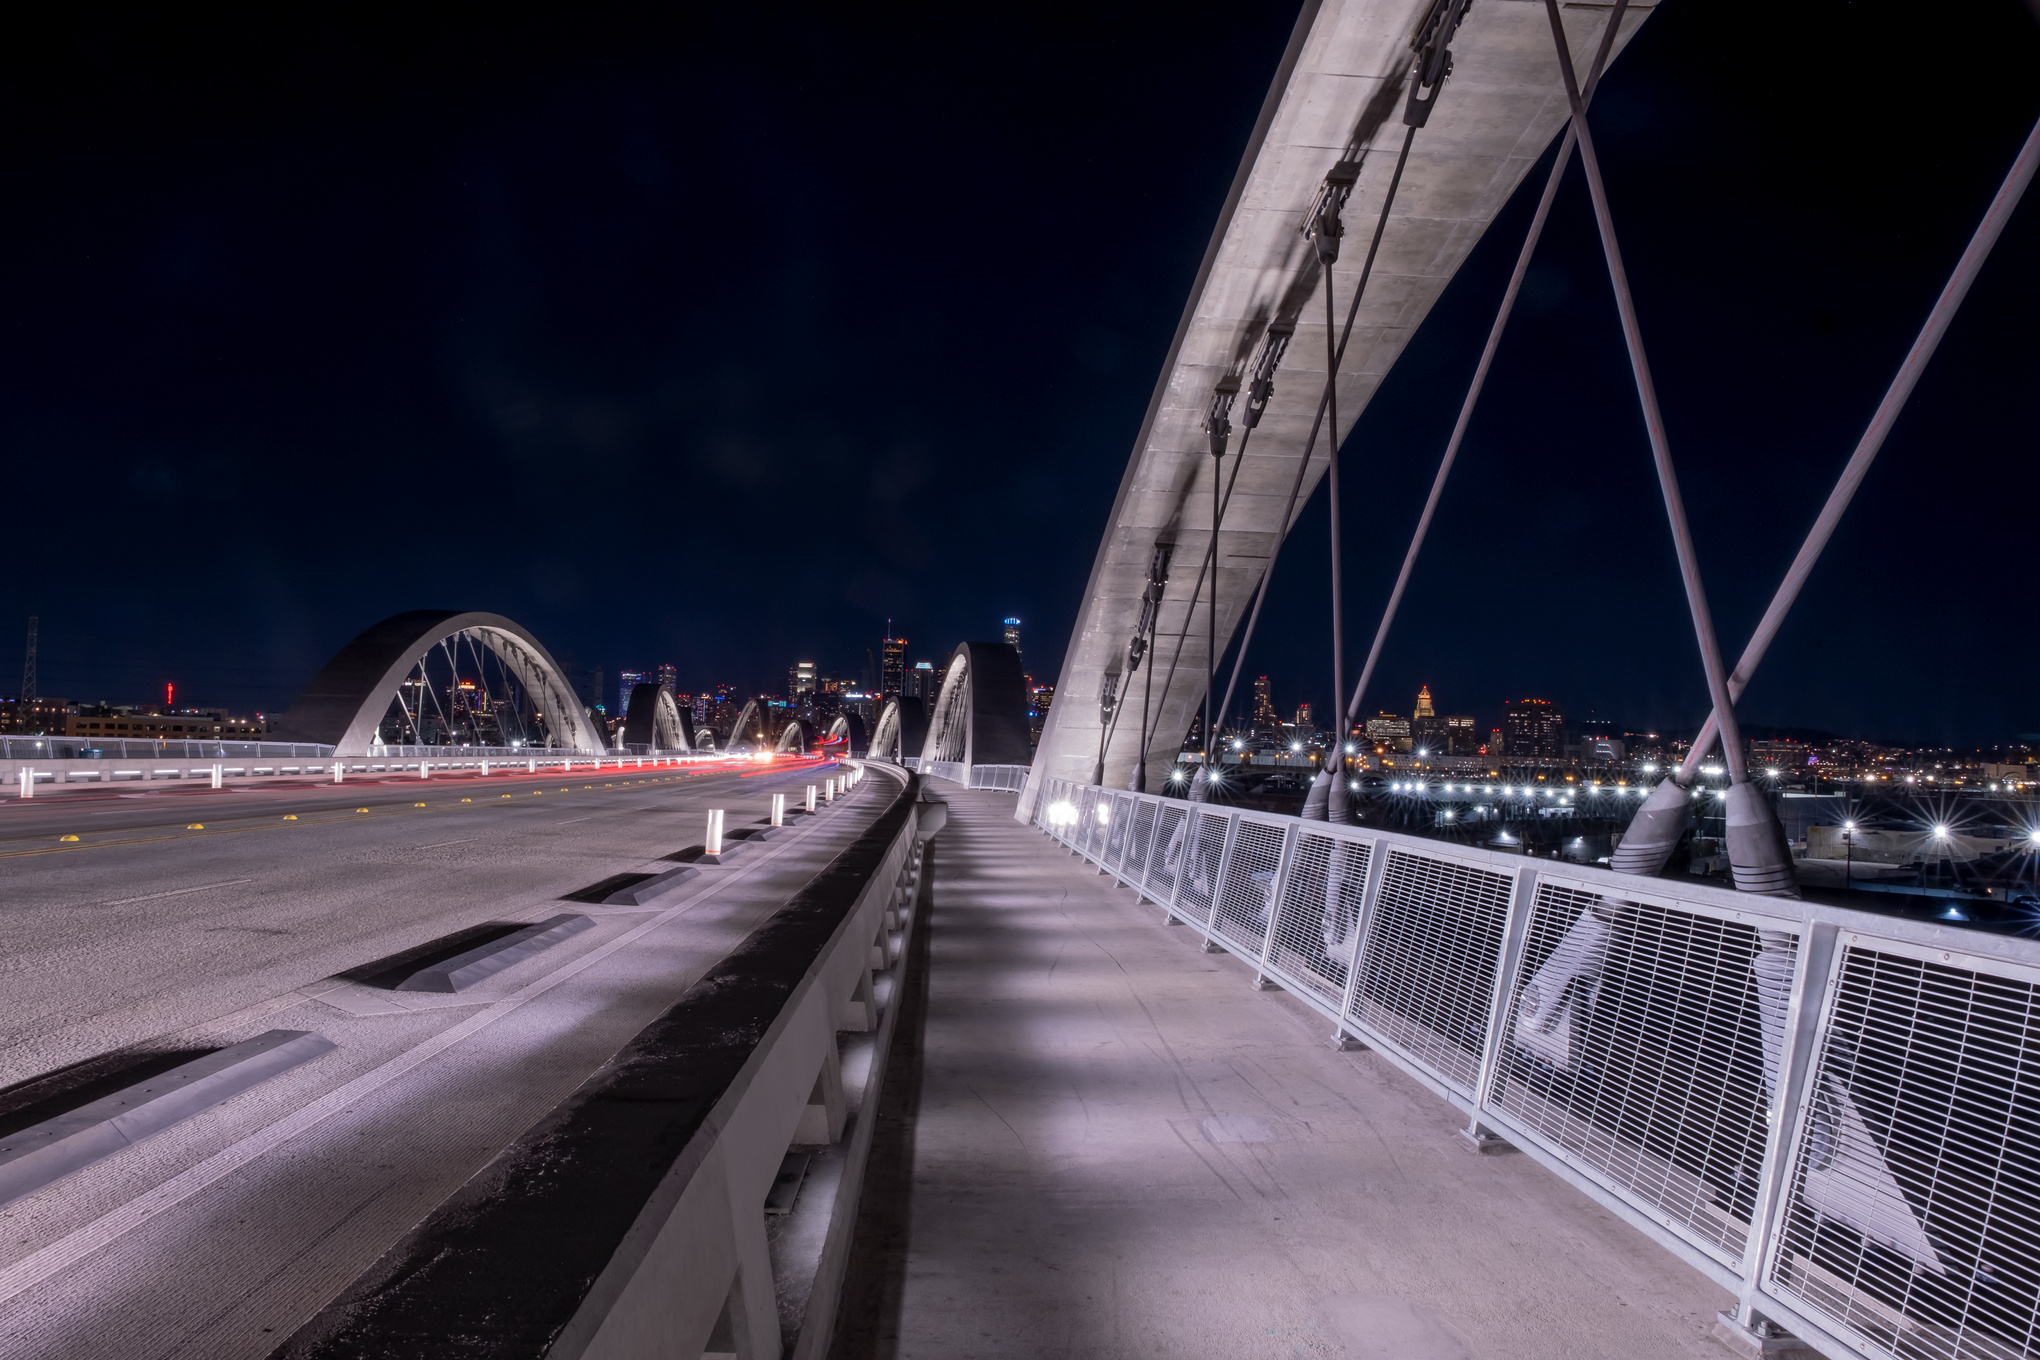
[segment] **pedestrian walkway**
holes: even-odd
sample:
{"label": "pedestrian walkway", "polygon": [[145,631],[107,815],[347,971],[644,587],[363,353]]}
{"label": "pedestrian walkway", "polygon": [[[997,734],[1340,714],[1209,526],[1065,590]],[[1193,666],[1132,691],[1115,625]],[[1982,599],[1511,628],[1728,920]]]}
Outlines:
{"label": "pedestrian walkway", "polygon": [[1370,1051],[1333,1051],[1322,1018],[1282,992],[1256,992],[1238,959],[1200,952],[1197,938],[1012,816],[1015,798],[936,783],[952,813],[932,848],[909,996],[904,997],[834,1350],[842,1360],[986,1357],[1367,1357],[1371,1360],[1649,1360],[1729,1356],[1707,1333],[1729,1296],[1520,1154],[1478,1155],[1458,1135],[1464,1117]]}

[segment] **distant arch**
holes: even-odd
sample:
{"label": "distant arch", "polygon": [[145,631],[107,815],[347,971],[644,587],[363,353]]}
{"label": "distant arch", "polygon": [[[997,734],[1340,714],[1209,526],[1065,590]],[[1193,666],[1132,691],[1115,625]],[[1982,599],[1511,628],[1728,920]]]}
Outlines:
{"label": "distant arch", "polygon": [[641,682],[634,686],[629,697],[621,740],[624,746],[645,746],[657,750],[693,750],[694,745],[691,715],[679,708],[670,690],[655,682]]}
{"label": "distant arch", "polygon": [[363,631],[340,649],[300,692],[288,711],[278,716],[274,726],[281,738],[332,745],[339,755],[362,755],[379,742],[382,724],[394,705],[404,702],[402,686],[433,649],[462,639],[492,653],[528,696],[535,718],[544,722],[546,746],[594,752],[606,749],[605,735],[582,703],[558,663],[527,629],[501,615],[473,611],[417,610],[391,616]]}
{"label": "distant arch", "polygon": [[868,754],[874,758],[899,760],[911,755],[919,755],[926,741],[928,722],[926,705],[919,697],[903,697],[887,704],[872,736]]}
{"label": "distant arch", "polygon": [[1025,677],[1018,649],[1004,642],[967,642],[960,644],[948,665],[922,750],[923,768],[928,760],[981,764],[1028,765],[1032,758],[1027,717]]}
{"label": "distant arch", "polygon": [[790,753],[806,754],[809,746],[814,744],[817,733],[812,724],[798,718],[791,719],[782,732],[777,743],[776,752],[782,754]]}
{"label": "distant arch", "polygon": [[766,715],[757,698],[747,699],[725,743],[726,749],[735,749],[747,743],[758,749],[763,749],[767,743],[764,726]]}
{"label": "distant arch", "polygon": [[861,754],[866,750],[866,733],[862,719],[857,714],[846,711],[837,715],[823,737],[824,744],[841,740],[845,745],[847,754],[853,756]]}

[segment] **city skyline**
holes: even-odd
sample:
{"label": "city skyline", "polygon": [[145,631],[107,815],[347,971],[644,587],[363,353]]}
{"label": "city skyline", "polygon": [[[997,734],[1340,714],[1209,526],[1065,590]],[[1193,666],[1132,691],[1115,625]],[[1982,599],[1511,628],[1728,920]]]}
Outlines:
{"label": "city skyline", "polygon": [[[944,89],[952,117],[922,121],[933,36],[902,20],[813,16],[823,39],[788,53],[763,14],[648,29],[426,20],[405,52],[338,35],[147,19],[133,41],[103,51],[60,12],[5,58],[26,133],[0,151],[15,192],[0,276],[17,323],[2,372],[0,441],[19,468],[95,467],[95,512],[120,522],[235,524],[338,516],[349,528],[321,552],[239,531],[187,536],[167,571],[153,542],[113,535],[81,553],[58,516],[25,523],[0,599],[0,678],[19,670],[19,619],[41,615],[43,689],[118,699],[174,682],[211,704],[275,711],[336,648],[374,619],[459,595],[527,623],[581,667],[615,671],[657,657],[764,693],[796,652],[836,668],[858,659],[891,613],[909,638],[991,637],[1007,613],[1027,620],[1029,670],[1057,678],[1107,506],[1292,15],[1230,13],[1222,52],[1184,25],[1115,12],[1074,51],[1053,25],[1000,30],[998,71]],[[1825,5],[1781,14],[1778,39],[1847,55],[1757,103],[1738,95],[1769,68],[1726,10],[1660,5],[1600,87],[1601,155],[1629,214],[1658,225],[1632,242],[1630,265],[1724,647],[1739,648],[2040,100],[2032,15],[2012,0],[1977,10],[1971,135],[1949,140],[1911,123],[1856,138],[1849,89],[1910,78],[1917,36],[1895,13]],[[1577,168],[1564,186],[1365,710],[1426,681],[1457,694],[1544,693],[1639,724],[1696,726],[1708,711]],[[1992,460],[1989,488],[1944,475],[1945,451],[2023,446],[2016,392],[2040,341],[2024,322],[2040,269],[2040,212],[2027,202],[2008,229],[1740,710],[1748,722],[1976,743],[2040,729],[2026,682],[2040,647],[1966,580],[2015,580],[2022,548],[1990,515],[2031,499],[2040,473],[2019,458]],[[1542,174],[1534,167],[1403,355],[1348,442],[1347,635],[1355,653],[1373,626],[1473,359]],[[656,477],[738,506],[790,493],[868,524],[788,579],[732,574],[756,531],[746,515],[701,516],[649,574],[566,528]],[[1286,543],[1247,670],[1332,713],[1323,492]],[[444,492],[360,477],[361,468],[472,468],[488,513],[531,527],[502,550],[426,529]],[[988,156],[1006,171],[957,181],[948,207],[981,229],[931,237],[908,204],[926,169]],[[1013,262],[995,332],[954,344],[971,315],[942,285],[988,253]],[[739,221],[703,203],[762,201],[787,183],[811,184],[824,216]],[[560,44],[604,68],[619,105],[581,103]],[[832,359],[791,385],[775,356],[792,333]],[[602,469],[583,507],[561,499],[554,463]],[[715,280],[677,261],[743,256],[764,274]],[[1002,206],[1067,195],[1087,208],[1043,219]],[[1785,256],[1759,249],[1774,231],[1825,246]],[[1196,574],[1180,564],[1164,607],[1173,622]],[[857,150],[878,137],[899,149],[879,175]],[[586,220],[618,222],[611,246],[587,250]],[[689,154],[704,135],[736,149],[709,166]],[[333,235],[336,203],[358,204],[362,229]],[[487,60],[421,60],[481,41]],[[1900,164],[1905,191],[1860,196]],[[890,392],[883,421],[862,418],[871,391]],[[1013,372],[1055,399],[1014,400]],[[1889,646],[1936,665],[1877,663]],[[1754,341],[1742,318],[1776,316]]]}

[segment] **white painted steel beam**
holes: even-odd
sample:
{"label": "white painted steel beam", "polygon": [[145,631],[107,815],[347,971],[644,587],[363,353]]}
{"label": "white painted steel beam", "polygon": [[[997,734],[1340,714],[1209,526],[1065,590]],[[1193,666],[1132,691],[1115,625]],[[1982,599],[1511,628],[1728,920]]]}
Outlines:
{"label": "white painted steel beam", "polygon": [[[1100,681],[1123,661],[1141,606],[1152,549],[1159,540],[1178,545],[1148,665],[1156,666],[1148,787],[1156,789],[1202,695],[1208,663],[1204,604],[1191,611],[1191,590],[1209,547],[1213,465],[1202,423],[1218,380],[1239,374],[1274,319],[1293,321],[1297,330],[1276,373],[1266,416],[1252,435],[1219,538],[1219,646],[1227,645],[1282,535],[1282,511],[1326,380],[1320,268],[1301,227],[1327,172],[1342,159],[1363,162],[1346,214],[1349,235],[1372,230],[1405,129],[1402,120],[1412,37],[1428,8],[1427,0],[1330,0],[1305,8],[1250,139],[1200,269],[1109,517],[1034,763],[1035,776],[1088,780],[1100,749]],[[1338,437],[1344,439],[1453,275],[1567,119],[1567,104],[1543,6],[1526,0],[1491,0],[1474,6],[1452,45],[1454,72],[1416,139],[1337,381]],[[1139,743],[1143,679],[1136,673],[1122,685],[1122,713],[1105,762],[1105,783],[1125,787]],[[1590,59],[1612,7],[1570,3],[1563,16],[1572,50]],[[1341,320],[1367,252],[1354,243],[1334,268]],[[1326,466],[1321,439],[1296,505],[1299,512]],[[1614,48],[1618,52],[1653,6],[1632,3]],[[1176,676],[1161,683],[1186,629]],[[1016,815],[1029,818],[1036,796],[1030,788]]]}

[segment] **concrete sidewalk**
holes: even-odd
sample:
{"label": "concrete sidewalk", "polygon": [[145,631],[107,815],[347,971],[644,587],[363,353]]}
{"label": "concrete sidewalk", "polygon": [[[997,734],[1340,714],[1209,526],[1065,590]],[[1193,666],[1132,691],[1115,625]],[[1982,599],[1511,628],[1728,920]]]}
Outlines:
{"label": "concrete sidewalk", "polygon": [[840,1357],[1346,1356],[1401,1360],[1728,1357],[1706,1333],[1731,1297],[1520,1155],[1479,1156],[1456,1135],[1465,1119],[1373,1053],[1332,1051],[1324,1020],[1282,992],[1256,993],[1238,960],[1199,952],[1196,937],[1012,817],[1015,798],[936,784],[951,818],[932,846],[926,917],[888,1077],[834,1354]]}

